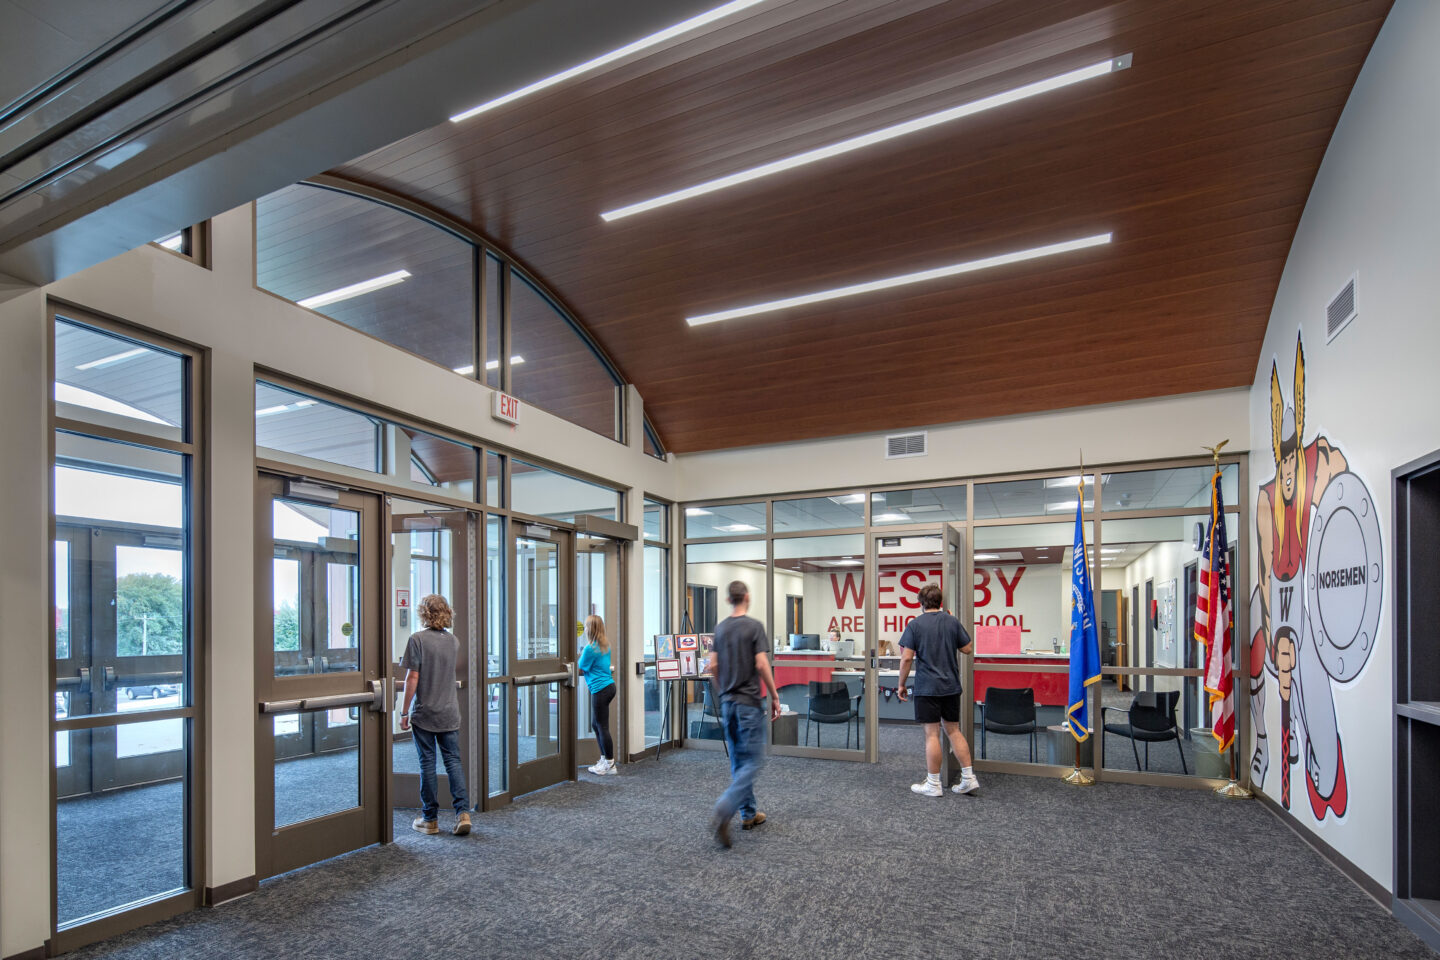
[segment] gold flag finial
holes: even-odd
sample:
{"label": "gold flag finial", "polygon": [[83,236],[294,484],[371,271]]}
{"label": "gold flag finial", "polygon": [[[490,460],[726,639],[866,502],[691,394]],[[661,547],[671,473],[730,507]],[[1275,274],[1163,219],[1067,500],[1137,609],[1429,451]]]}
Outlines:
{"label": "gold flag finial", "polygon": [[1220,452],[1229,442],[1228,438],[1221,441],[1216,446],[1202,446],[1202,448],[1210,452],[1217,468]]}

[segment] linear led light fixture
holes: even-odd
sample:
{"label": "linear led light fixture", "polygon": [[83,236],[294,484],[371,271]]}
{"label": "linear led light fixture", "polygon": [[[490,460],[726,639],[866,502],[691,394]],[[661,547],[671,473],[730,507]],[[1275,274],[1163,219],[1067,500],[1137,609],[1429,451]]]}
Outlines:
{"label": "linear led light fixture", "polygon": [[1064,253],[1110,243],[1112,234],[1105,233],[926,270],[777,300],[748,305],[724,311],[688,317],[687,324],[694,326],[785,309],[982,270],[990,268]]}
{"label": "linear led light fixture", "polygon": [[298,305],[312,309],[357,297],[402,282],[411,276],[408,270],[401,269],[387,274],[297,301]]}
{"label": "linear led light fixture", "polygon": [[310,399],[287,404],[274,405],[256,410],[255,415],[257,418],[306,408],[317,404],[317,401]]}
{"label": "linear led light fixture", "polygon": [[[452,368],[454,372],[465,375],[472,374],[475,370],[475,366],[472,364]],[[487,361],[485,365],[487,370],[493,370],[498,369],[500,365],[499,359]],[[512,366],[523,364],[525,362],[523,357],[516,355],[509,358]]]}
{"label": "linear led light fixture", "polygon": [[528,95],[558,84],[634,54],[760,3],[765,0],[733,0],[729,2],[592,59],[466,110],[449,118],[453,122],[460,122]]}
{"label": "linear led light fixture", "polygon": [[83,371],[108,366],[129,360],[148,352],[143,346],[131,349],[77,365],[74,369]]}
{"label": "linear led light fixture", "polygon": [[600,217],[608,222],[796,168],[897,138],[1127,68],[1131,65],[1132,55],[1130,53],[917,118],[754,167],[626,206],[603,212]]}

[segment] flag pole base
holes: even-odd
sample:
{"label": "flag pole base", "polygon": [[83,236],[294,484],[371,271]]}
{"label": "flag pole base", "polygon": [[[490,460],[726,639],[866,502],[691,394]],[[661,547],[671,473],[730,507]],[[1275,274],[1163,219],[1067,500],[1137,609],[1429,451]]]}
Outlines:
{"label": "flag pole base", "polygon": [[1228,783],[1216,789],[1215,794],[1221,797],[1235,799],[1246,799],[1254,797],[1252,791],[1240,785],[1234,780],[1230,780]]}
{"label": "flag pole base", "polygon": [[1094,785],[1096,779],[1076,766],[1071,772],[1062,778],[1062,782],[1077,786],[1087,786]]}

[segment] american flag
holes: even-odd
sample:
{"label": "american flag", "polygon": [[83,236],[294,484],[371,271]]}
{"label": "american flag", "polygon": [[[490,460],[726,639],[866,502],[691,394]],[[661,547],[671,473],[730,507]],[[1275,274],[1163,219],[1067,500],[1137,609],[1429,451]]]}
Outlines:
{"label": "american flag", "polygon": [[1232,660],[1233,636],[1233,614],[1229,585],[1230,575],[1220,473],[1217,469],[1212,479],[1212,510],[1199,564],[1195,624],[1195,639],[1206,645],[1204,686],[1210,697],[1213,733],[1221,752],[1227,750],[1233,741],[1235,726]]}

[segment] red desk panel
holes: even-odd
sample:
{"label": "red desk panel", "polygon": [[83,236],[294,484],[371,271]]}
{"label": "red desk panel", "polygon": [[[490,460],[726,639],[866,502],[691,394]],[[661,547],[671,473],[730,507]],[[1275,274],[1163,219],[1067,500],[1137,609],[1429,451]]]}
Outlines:
{"label": "red desk panel", "polygon": [[829,682],[836,665],[834,658],[798,657],[788,659],[784,653],[775,654],[773,669],[777,685],[782,688],[792,685],[804,685],[810,682]]}
{"label": "red desk panel", "polygon": [[[974,699],[977,703],[983,701],[987,690],[992,686],[1002,688],[1034,688],[1036,705],[1066,707],[1068,698],[1068,672],[1012,671],[985,670],[983,661],[977,659],[974,668]],[[996,663],[1026,664],[1025,660],[1007,659]],[[1046,659],[1045,664],[1055,664],[1054,659]]]}

